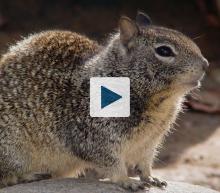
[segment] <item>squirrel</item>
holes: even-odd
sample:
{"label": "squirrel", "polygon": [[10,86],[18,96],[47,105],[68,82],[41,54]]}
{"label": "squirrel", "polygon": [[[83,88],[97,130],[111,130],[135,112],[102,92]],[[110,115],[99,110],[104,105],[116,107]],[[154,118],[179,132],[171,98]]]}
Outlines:
{"label": "squirrel", "polygon": [[[136,191],[151,185],[161,187],[166,186],[166,182],[153,177],[151,173],[153,161],[164,138],[169,132],[180,110],[185,95],[199,86],[208,66],[208,62],[203,56],[197,45],[189,38],[175,30],[153,25],[149,17],[144,12],[138,12],[135,21],[123,15],[119,20],[119,30],[109,40],[106,46],[102,46],[84,36],[68,31],[47,31],[31,35],[10,48],[0,59],[0,187],[21,183],[50,178],[56,178],[68,176],[76,176],[86,169],[92,168],[122,187]],[[130,117],[89,117],[89,82],[91,77],[130,77]],[[138,171],[140,181],[128,177],[127,170],[131,167]]]}

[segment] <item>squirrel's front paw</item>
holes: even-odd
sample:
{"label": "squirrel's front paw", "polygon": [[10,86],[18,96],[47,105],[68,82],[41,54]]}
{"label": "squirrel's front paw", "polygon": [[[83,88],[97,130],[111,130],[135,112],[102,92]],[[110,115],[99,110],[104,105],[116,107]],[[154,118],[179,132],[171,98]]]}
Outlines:
{"label": "squirrel's front paw", "polygon": [[145,178],[141,178],[141,181],[145,182],[145,185],[151,187],[149,186],[154,186],[158,187],[163,188],[167,186],[167,182],[165,181],[160,180],[151,176]]}
{"label": "squirrel's front paw", "polygon": [[122,181],[117,182],[117,184],[121,185],[120,186],[124,188],[132,191],[136,191],[145,189],[145,182],[132,179],[128,178]]}

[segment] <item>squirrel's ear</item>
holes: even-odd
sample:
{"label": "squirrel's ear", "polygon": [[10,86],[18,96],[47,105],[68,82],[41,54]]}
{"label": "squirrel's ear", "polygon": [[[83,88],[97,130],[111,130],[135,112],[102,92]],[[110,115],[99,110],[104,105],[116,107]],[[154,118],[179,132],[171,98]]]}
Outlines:
{"label": "squirrel's ear", "polygon": [[136,22],[139,27],[148,27],[146,26],[151,25],[152,22],[149,16],[146,14],[142,12],[138,11],[136,18]]}
{"label": "squirrel's ear", "polygon": [[128,44],[132,38],[138,35],[139,30],[137,24],[127,17],[123,16],[122,16],[119,21],[120,37],[120,41],[121,39],[122,44],[127,45],[128,45]]}

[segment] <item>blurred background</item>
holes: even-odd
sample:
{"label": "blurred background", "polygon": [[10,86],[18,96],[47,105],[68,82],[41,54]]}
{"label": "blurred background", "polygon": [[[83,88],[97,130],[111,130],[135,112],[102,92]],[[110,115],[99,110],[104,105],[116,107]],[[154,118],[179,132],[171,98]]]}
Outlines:
{"label": "blurred background", "polygon": [[182,1],[170,0],[141,0],[137,1],[127,0],[68,0],[0,0],[0,54],[4,53],[8,47],[28,34],[51,29],[64,29],[78,32],[97,40],[100,44],[104,44],[108,35],[116,30],[119,17],[124,14],[134,19],[138,9],[145,12],[152,18],[154,24],[173,28],[181,31],[193,39],[199,46],[210,63],[210,67],[201,89],[192,94],[184,105],[185,113],[180,115],[174,130],[166,140],[159,156],[156,161],[154,168],[154,174],[168,180],[172,180],[183,181],[206,186],[220,191],[220,0],[186,0]]}

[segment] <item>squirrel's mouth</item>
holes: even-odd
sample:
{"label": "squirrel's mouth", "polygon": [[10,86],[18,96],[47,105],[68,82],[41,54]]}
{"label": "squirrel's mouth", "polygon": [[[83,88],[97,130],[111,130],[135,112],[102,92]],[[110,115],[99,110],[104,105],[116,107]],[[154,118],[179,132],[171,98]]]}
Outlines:
{"label": "squirrel's mouth", "polygon": [[192,88],[196,88],[201,86],[201,81],[199,80],[195,81],[185,83],[185,85],[186,85]]}
{"label": "squirrel's mouth", "polygon": [[183,79],[178,79],[178,82],[175,82],[175,84],[173,84],[178,86],[178,88],[179,88],[188,90],[189,88],[189,90],[200,87],[201,86],[201,82],[205,75],[205,72],[201,73],[200,75],[198,74],[193,76],[187,77],[185,76],[181,78]]}
{"label": "squirrel's mouth", "polygon": [[201,82],[203,79],[205,75],[205,72],[203,72],[202,75],[201,75],[198,77],[195,76],[193,79],[194,80],[190,80],[183,83],[183,84],[188,86],[196,88],[194,87],[200,87],[201,86]]}

